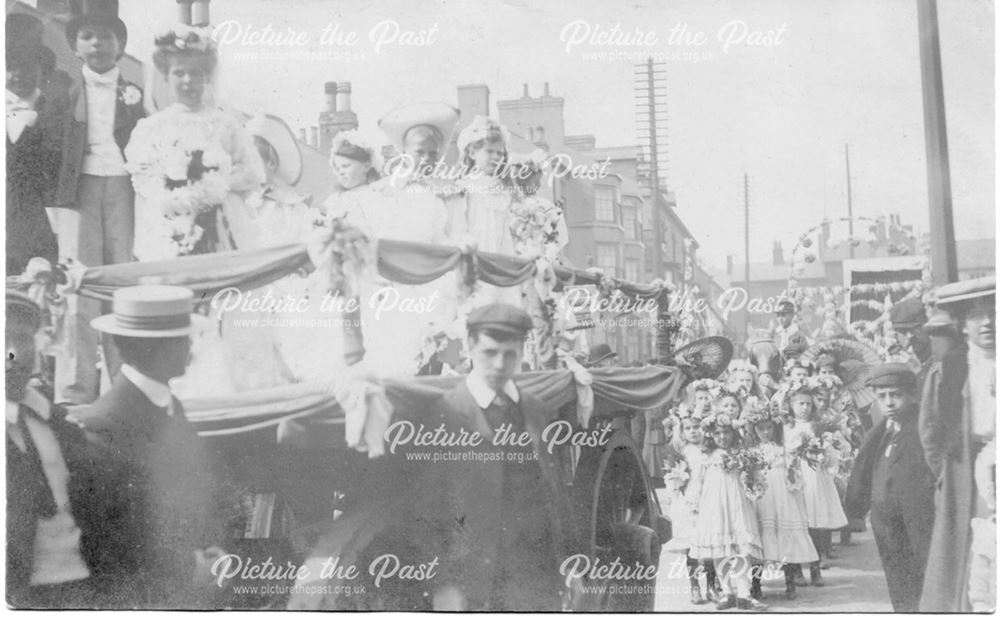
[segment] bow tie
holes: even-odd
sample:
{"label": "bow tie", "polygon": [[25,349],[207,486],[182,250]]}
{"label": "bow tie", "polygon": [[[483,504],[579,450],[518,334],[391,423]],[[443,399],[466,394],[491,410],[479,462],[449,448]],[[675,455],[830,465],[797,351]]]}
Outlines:
{"label": "bow tie", "polygon": [[92,87],[107,88],[116,88],[118,83],[118,77],[115,73],[115,71],[110,71],[104,74],[99,74],[91,72],[84,73],[84,80],[87,85]]}

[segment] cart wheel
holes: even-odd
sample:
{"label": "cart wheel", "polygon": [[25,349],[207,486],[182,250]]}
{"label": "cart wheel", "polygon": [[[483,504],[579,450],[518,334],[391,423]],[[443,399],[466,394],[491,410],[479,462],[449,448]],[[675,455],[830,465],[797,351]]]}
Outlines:
{"label": "cart wheel", "polygon": [[587,606],[583,609],[614,612],[651,612],[654,606],[656,582],[655,573],[661,549],[660,540],[652,527],[658,517],[658,510],[647,481],[639,452],[630,436],[622,432],[615,432],[605,447],[587,452],[582,456],[574,482],[578,528],[586,533],[590,558],[606,565],[618,559],[622,566],[654,573],[652,577],[623,580],[590,580],[585,582],[589,589]]}

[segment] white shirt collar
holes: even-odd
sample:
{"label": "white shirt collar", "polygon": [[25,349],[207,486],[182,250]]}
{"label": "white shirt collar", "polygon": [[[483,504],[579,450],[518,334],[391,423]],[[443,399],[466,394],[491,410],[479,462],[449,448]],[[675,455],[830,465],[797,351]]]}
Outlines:
{"label": "white shirt collar", "polygon": [[7,109],[16,108],[21,108],[34,109],[35,106],[41,94],[41,90],[37,87],[32,94],[25,98],[22,98],[9,90],[6,90],[5,99]]}
{"label": "white shirt collar", "polygon": [[[466,384],[479,407],[485,409],[493,402],[497,394],[474,369],[466,378]],[[515,403],[519,402],[519,393],[512,379],[508,380],[503,387],[503,392]]]}
{"label": "white shirt collar", "polygon": [[30,408],[34,411],[44,420],[49,421],[51,414],[50,402],[43,395],[30,386],[26,388],[24,397],[18,402],[7,400],[5,409],[6,415],[5,419],[8,424],[16,424],[19,412],[19,406],[24,405]]}
{"label": "white shirt collar", "polygon": [[82,67],[82,73],[84,80],[87,85],[96,85],[96,84],[117,86],[120,74],[120,70],[117,66],[105,73],[101,74],[94,71],[85,64]]}
{"label": "white shirt collar", "polygon": [[154,380],[146,376],[140,372],[134,367],[128,364],[124,364],[121,368],[122,375],[135,385],[154,405],[164,408],[169,408],[172,401],[172,395],[168,385],[162,383]]}

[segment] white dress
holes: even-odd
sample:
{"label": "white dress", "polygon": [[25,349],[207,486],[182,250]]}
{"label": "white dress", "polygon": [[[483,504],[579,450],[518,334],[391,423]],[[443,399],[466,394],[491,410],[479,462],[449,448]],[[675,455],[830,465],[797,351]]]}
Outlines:
{"label": "white dress", "polygon": [[665,547],[670,552],[685,552],[689,550],[695,533],[697,518],[691,507],[690,500],[692,498],[693,478],[704,464],[706,457],[700,445],[692,444],[686,444],[682,450],[683,459],[690,475],[687,486],[683,491],[679,491],[672,487],[668,486],[668,494],[669,498],[668,513],[671,520],[671,527],[672,537]]}
{"label": "white dress", "polygon": [[689,556],[694,559],[722,559],[728,557],[742,556],[757,559],[762,557],[761,541],[755,507],[753,503],[745,494],[741,486],[738,473],[734,471],[728,472],[723,469],[724,450],[717,449],[708,455],[704,466],[692,479],[693,496],[698,498],[697,520]]}
{"label": "white dress", "polygon": [[[806,507],[808,526],[814,529],[838,529],[846,525],[848,521],[841,505],[835,482],[835,477],[840,465],[840,455],[831,448],[826,453],[824,463],[815,469],[803,461],[799,462],[803,483],[803,492]],[[811,422],[796,420],[791,427],[787,427],[785,439],[786,446],[790,452],[801,439],[810,439],[815,436]]]}
{"label": "white dress", "polygon": [[[415,375],[420,367],[420,357],[427,341],[432,335],[443,330],[454,321],[456,308],[455,278],[451,272],[423,285],[408,285],[396,283],[378,276],[360,291],[362,330],[365,348],[364,360],[369,369],[384,377],[407,377]],[[333,195],[326,202],[328,217],[342,217],[366,231],[370,237],[442,245],[448,242],[448,215],[443,201],[427,186],[419,182],[409,182],[402,186],[395,186],[386,179],[375,183]]]}
{"label": "white dress", "polygon": [[124,151],[135,190],[135,230],[134,255],[140,261],[155,261],[174,258],[179,254],[176,245],[171,242],[169,228],[160,205],[155,200],[163,181],[160,174],[167,166],[167,160],[179,139],[218,145],[230,158],[231,170],[228,176],[229,193],[222,205],[224,215],[234,219],[242,219],[245,215],[243,200],[239,194],[257,189],[265,180],[265,169],[250,135],[245,131],[237,119],[222,111],[206,106],[195,109],[179,103],[175,103],[147,118],[139,120]]}
{"label": "white dress", "polygon": [[759,445],[758,449],[769,466],[766,492],[755,504],[759,522],[764,560],[789,563],[811,563],[819,559],[812,541],[808,533],[808,525],[805,501],[801,488],[790,489],[787,480],[788,468],[786,451],[782,445],[770,443]]}

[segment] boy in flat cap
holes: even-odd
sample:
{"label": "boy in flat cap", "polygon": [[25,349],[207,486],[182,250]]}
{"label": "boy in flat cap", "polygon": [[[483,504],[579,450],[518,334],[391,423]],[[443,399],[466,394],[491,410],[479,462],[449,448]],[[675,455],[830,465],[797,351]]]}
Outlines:
{"label": "boy in flat cap", "polygon": [[849,517],[863,518],[870,510],[872,528],[882,563],[893,608],[897,612],[916,612],[924,577],[934,519],[933,504],[934,481],[925,460],[918,433],[918,397],[916,376],[906,363],[886,363],[874,369],[866,384],[874,393],[884,419],[870,431],[857,456],[846,493],[845,510]]}
{"label": "boy in flat cap", "polygon": [[995,355],[996,337],[995,276],[947,284],[935,290],[936,308],[946,311],[955,321],[962,334],[963,343],[948,353],[941,362],[940,381],[935,392],[929,393],[923,401],[921,439],[932,467],[937,467],[936,519],[931,542],[929,568],[920,602],[920,610],[928,612],[967,612],[973,610],[969,598],[969,568],[972,542],[971,521],[991,514],[995,507],[995,497],[984,498],[974,479],[974,466],[981,453],[995,438],[996,406]]}
{"label": "boy in flat cap", "polygon": [[[446,416],[464,418],[465,425],[490,439],[506,424],[513,435],[530,434],[532,444],[521,448],[524,460],[477,463],[461,466],[448,476],[443,519],[448,523],[439,586],[435,591],[435,610],[502,611],[559,611],[562,607],[561,593],[565,588],[558,571],[561,560],[569,555],[565,526],[570,506],[561,499],[565,494],[560,466],[541,441],[541,431],[554,417],[555,410],[546,409],[539,400],[520,391],[511,379],[521,366],[525,338],[533,323],[528,314],[517,307],[500,303],[487,305],[471,312],[467,320],[472,371],[458,386],[444,395],[441,403]],[[506,455],[519,448],[504,444],[499,450]]]}

